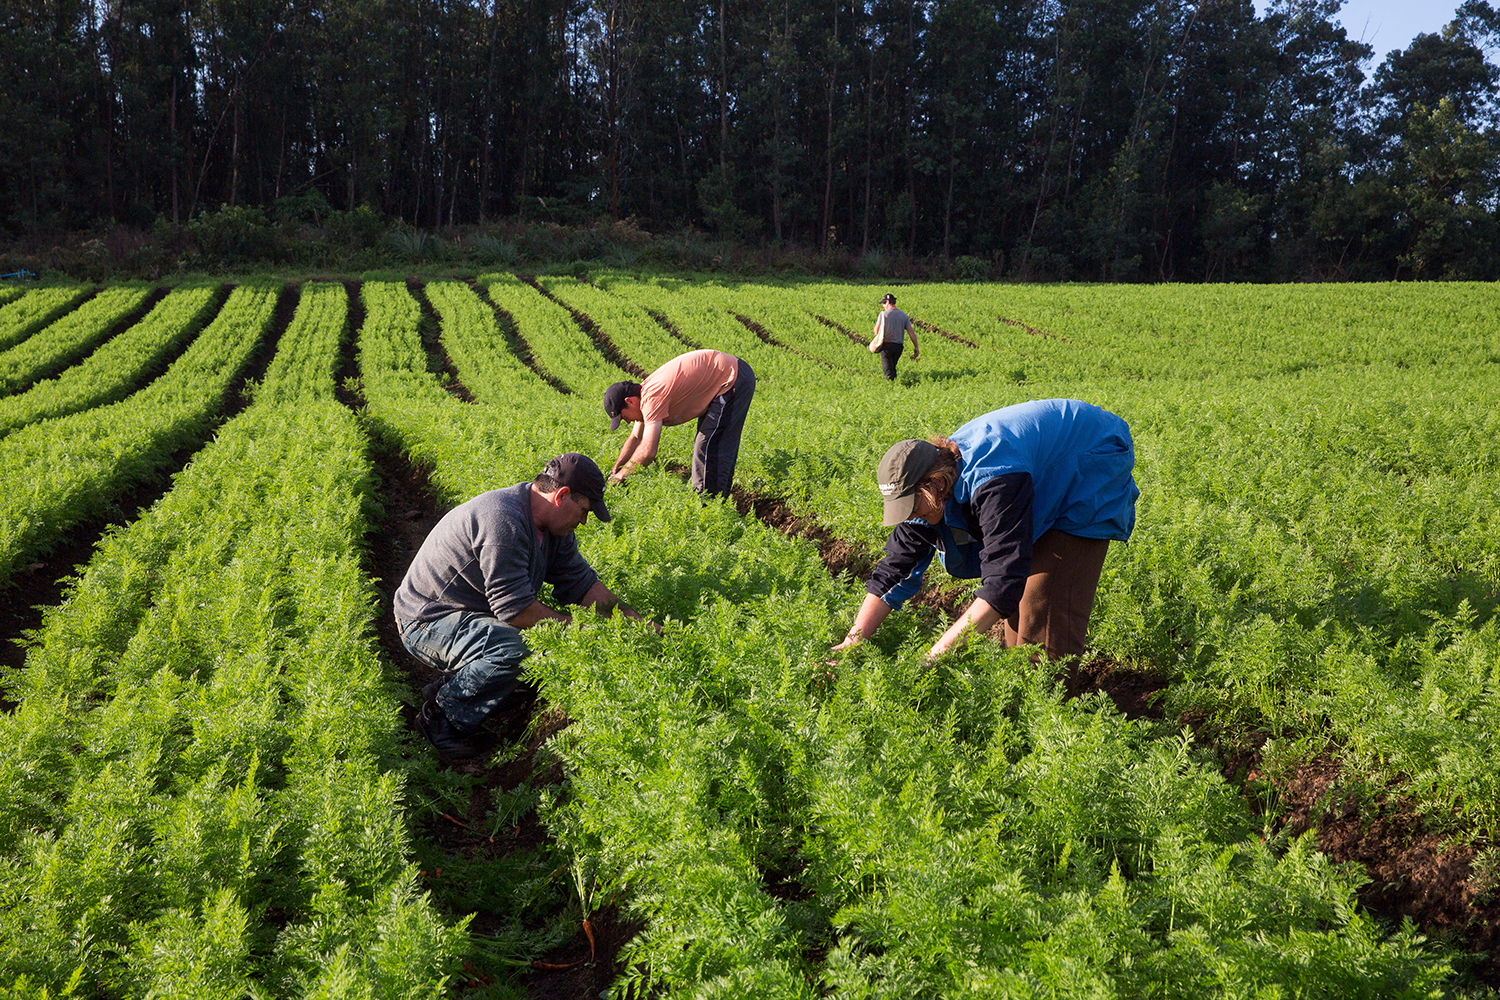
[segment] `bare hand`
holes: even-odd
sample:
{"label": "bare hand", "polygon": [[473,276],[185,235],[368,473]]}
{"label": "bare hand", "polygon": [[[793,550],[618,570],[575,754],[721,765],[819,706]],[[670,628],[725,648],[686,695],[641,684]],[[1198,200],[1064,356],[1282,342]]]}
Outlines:
{"label": "bare hand", "polygon": [[[831,647],[830,654],[840,654],[862,641],[862,637],[857,629],[851,629],[841,642]],[[837,665],[838,661],[837,656],[824,662],[831,667]]]}

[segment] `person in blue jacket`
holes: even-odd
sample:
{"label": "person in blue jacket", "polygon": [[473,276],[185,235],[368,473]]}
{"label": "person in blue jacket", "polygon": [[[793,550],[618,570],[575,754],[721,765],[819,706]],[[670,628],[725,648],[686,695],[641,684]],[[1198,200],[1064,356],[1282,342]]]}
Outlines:
{"label": "person in blue jacket", "polygon": [[884,500],[884,526],[894,527],[851,629],[833,651],[840,652],[871,636],[886,617],[917,592],[935,553],[951,577],[980,579],[974,600],[929,650],[929,659],[963,645],[970,631],[985,632],[1003,621],[1006,646],[1037,644],[1054,660],[1084,653],[1087,625],[1110,539],[1127,540],[1133,531],[1138,490],[1132,476],[1134,449],[1129,427],[1123,418],[1084,401],[1053,398],[1005,407],[969,421],[946,438],[901,441],[888,450],[877,468],[877,484]]}

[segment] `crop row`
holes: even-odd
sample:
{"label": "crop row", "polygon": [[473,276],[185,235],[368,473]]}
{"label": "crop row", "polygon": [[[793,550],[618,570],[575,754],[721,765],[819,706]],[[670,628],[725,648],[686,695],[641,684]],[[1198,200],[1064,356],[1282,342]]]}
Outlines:
{"label": "crop row", "polygon": [[[1273,758],[1286,766],[1332,737],[1354,775],[1396,782],[1438,814],[1454,810],[1488,836],[1500,822],[1493,743],[1500,719],[1494,691],[1500,641],[1493,613],[1500,588],[1500,544],[1493,517],[1500,504],[1500,420],[1493,406],[1500,369],[1472,361],[1497,353],[1491,306],[1463,286],[1378,293],[1388,308],[1357,324],[1368,297],[1348,288],[1317,300],[1305,289],[1034,289],[976,285],[970,289],[906,288],[900,296],[918,318],[931,315],[980,347],[928,336],[921,362],[903,362],[903,384],[839,383],[820,365],[787,366],[759,390],[740,465],[744,486],[785,498],[849,541],[874,549],[882,539],[867,479],[880,454],[894,439],[948,431],[972,415],[1027,398],[1070,396],[1090,399],[1126,416],[1135,431],[1142,496],[1138,532],[1109,559],[1092,630],[1101,655],[1173,680],[1168,713],[1218,716],[1230,727],[1258,726],[1276,735]],[[714,287],[685,302],[676,284],[615,277],[600,283],[689,326]],[[838,313],[840,297],[792,287],[776,290],[787,306]],[[1394,337],[1419,302],[1430,301],[1445,330]],[[1291,363],[1267,369],[1266,357],[1279,342]],[[767,322],[778,338],[797,347],[796,331]],[[1411,344],[1421,345],[1430,363],[1416,364]],[[1208,309],[1233,317],[1213,325]],[[1251,339],[1254,323],[1272,331]]]}
{"label": "crop row", "polygon": [[71,310],[93,290],[82,286],[61,286],[29,290],[0,307],[0,350],[7,350]]}
{"label": "crop row", "polygon": [[116,324],[145,301],[151,291],[143,287],[115,286],[104,290],[81,306],[14,347],[0,354],[0,396],[13,393],[64,368],[90,352],[107,337]]}
{"label": "crop row", "polygon": [[212,323],[158,380],[122,401],[22,428],[0,441],[0,480],[9,486],[0,501],[0,585],[4,585],[19,564],[49,549],[72,527],[92,517],[100,517],[127,487],[147,481],[168,467],[176,450],[200,444],[219,414],[221,404],[268,329],[279,289],[277,284],[244,284],[234,291]]}
{"label": "crop row", "polygon": [[[867,650],[831,677],[824,663],[831,620],[856,600],[849,586],[823,575],[811,549],[740,520],[726,504],[694,504],[676,477],[655,474],[611,497],[614,522],[585,530],[580,544],[627,600],[669,624],[661,638],[621,620],[570,630],[535,629],[532,674],[574,723],[553,742],[570,764],[567,799],[543,798],[543,816],[573,858],[574,876],[589,907],[617,900],[646,924],[624,955],[631,970],[619,988],[655,983],[672,991],[784,996],[1020,991],[1064,993],[1107,982],[1120,994],[1196,995],[1276,988],[1329,997],[1357,991],[1421,996],[1444,976],[1443,959],[1423,952],[1409,931],[1389,936],[1352,907],[1354,882],[1302,842],[1268,841],[1236,791],[1185,742],[1120,718],[1099,701],[1062,703],[1049,678],[1021,668],[1024,658],[985,646],[932,672],[920,666],[920,622],[908,615],[895,622],[886,646]],[[517,412],[527,413],[531,440],[466,433],[460,496],[529,474],[552,447],[600,435],[595,410],[536,382],[506,386],[504,406],[478,403],[465,425],[513,427]],[[459,378],[479,397],[480,370],[458,367]],[[664,315],[702,316],[671,301],[654,303]]]}
{"label": "crop row", "polygon": [[404,752],[396,699],[371,641],[372,587],[358,559],[372,506],[367,442],[353,414],[332,399],[332,377],[349,300],[342,286],[310,284],[252,406],[222,427],[160,502],[127,528],[109,535],[62,605],[48,612],[23,669],[6,682],[21,707],[0,720],[0,850],[5,858],[0,946],[8,996],[435,996],[463,939],[462,927],[441,922],[415,884],[400,779],[389,767]]}
{"label": "crop row", "polygon": [[[218,294],[213,286],[178,288],[167,294],[155,307],[129,330],[114,337],[80,363],[68,368],[55,378],[45,380],[16,395],[0,399],[0,436],[30,423],[114,402],[132,391],[200,328],[212,311]],[[11,353],[31,345],[31,340]]]}
{"label": "crop row", "polygon": [[[1358,295],[1320,303],[1299,290],[1054,289],[915,286],[898,289],[903,309],[963,340],[928,334],[894,386],[878,378],[872,357],[831,325],[867,331],[879,288],[765,283],[742,287],[600,275],[590,285],[562,278],[433,283],[422,289],[469,404],[446,391],[421,341],[421,303],[404,284],[365,282],[359,363],[369,431],[425,469],[448,502],[528,478],[563,449],[613,456],[597,393],[631,364],[645,371],[696,343],[746,356],[760,377],[737,478],[871,549],[883,539],[869,471],[892,440],[940,431],[1004,403],[1057,394],[1092,399],[1126,416],[1135,432],[1142,499],[1136,538],[1111,550],[1091,631],[1100,656],[1168,678],[1167,719],[1191,712],[1230,732],[1260,727],[1269,774],[1332,744],[1350,776],[1398,786],[1452,829],[1493,836],[1500,673],[1496,375],[1485,304],[1435,289],[1450,336],[1415,336],[1430,364],[1397,337],[1416,293],[1382,294],[1365,324]],[[1432,996],[1448,975],[1445,952],[1369,919],[1353,901],[1360,878],[1254,815],[1215,759],[1171,722],[1126,721],[1101,697],[1065,702],[1051,675],[988,643],[924,668],[929,622],[916,608],[892,616],[879,637],[830,671],[825,650],[859,599],[857,584],[828,577],[812,548],[694,497],[675,474],[652,468],[609,496],[615,520],[583,528],[579,543],[615,592],[667,626],[662,636],[620,618],[532,630],[531,676],[573,723],[548,745],[567,765],[568,786],[520,789],[550,828],[583,914],[612,903],[641,924],[616,991],[771,996],[1005,994]],[[447,902],[505,914],[481,939],[441,923],[416,887],[395,771],[412,767],[368,633],[375,598],[356,561],[370,500],[364,435],[329,396],[345,297],[340,286],[310,284],[252,408],[223,428],[157,508],[107,541],[10,686],[22,706],[1,724],[4,849],[19,877],[0,912],[21,996],[66,989],[132,996],[184,982],[204,995],[430,992],[454,955],[520,956],[521,889],[474,877]],[[31,426],[5,440],[6,475],[75,464],[55,442],[132,428],[140,406],[167,412],[181,363],[123,403]],[[8,568],[65,528],[0,536]],[[69,522],[38,500],[0,513],[0,524]],[[224,332],[241,288],[182,360]],[[681,430],[668,432],[663,458],[688,450]],[[119,471],[84,480],[109,496]]]}

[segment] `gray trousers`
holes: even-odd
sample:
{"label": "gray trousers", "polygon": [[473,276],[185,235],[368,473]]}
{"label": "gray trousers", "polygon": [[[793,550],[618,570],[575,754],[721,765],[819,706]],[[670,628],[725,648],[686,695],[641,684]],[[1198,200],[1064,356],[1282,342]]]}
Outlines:
{"label": "gray trousers", "polygon": [[698,493],[728,497],[737,460],[740,441],[745,419],[754,394],[755,376],[747,362],[737,358],[738,367],[735,384],[731,389],[712,400],[705,412],[698,418],[691,473],[691,485]]}

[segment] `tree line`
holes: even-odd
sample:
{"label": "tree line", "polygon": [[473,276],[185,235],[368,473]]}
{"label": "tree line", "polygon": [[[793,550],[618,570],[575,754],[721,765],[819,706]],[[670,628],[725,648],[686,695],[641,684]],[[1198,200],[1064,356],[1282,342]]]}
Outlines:
{"label": "tree line", "polygon": [[1277,0],[1262,17],[1248,0],[156,0],[6,0],[0,19],[0,223],[12,236],[110,226],[180,226],[223,205],[312,219],[356,209],[425,232],[518,219],[569,225],[622,218],[655,232],[694,228],[740,242],[841,249],[861,255],[966,257],[1014,277],[1101,280],[1494,278],[1500,270],[1497,187],[1500,183],[1500,72],[1487,56],[1500,39],[1500,19],[1485,0],[1466,0],[1452,24],[1382,58],[1337,23],[1340,0]]}

